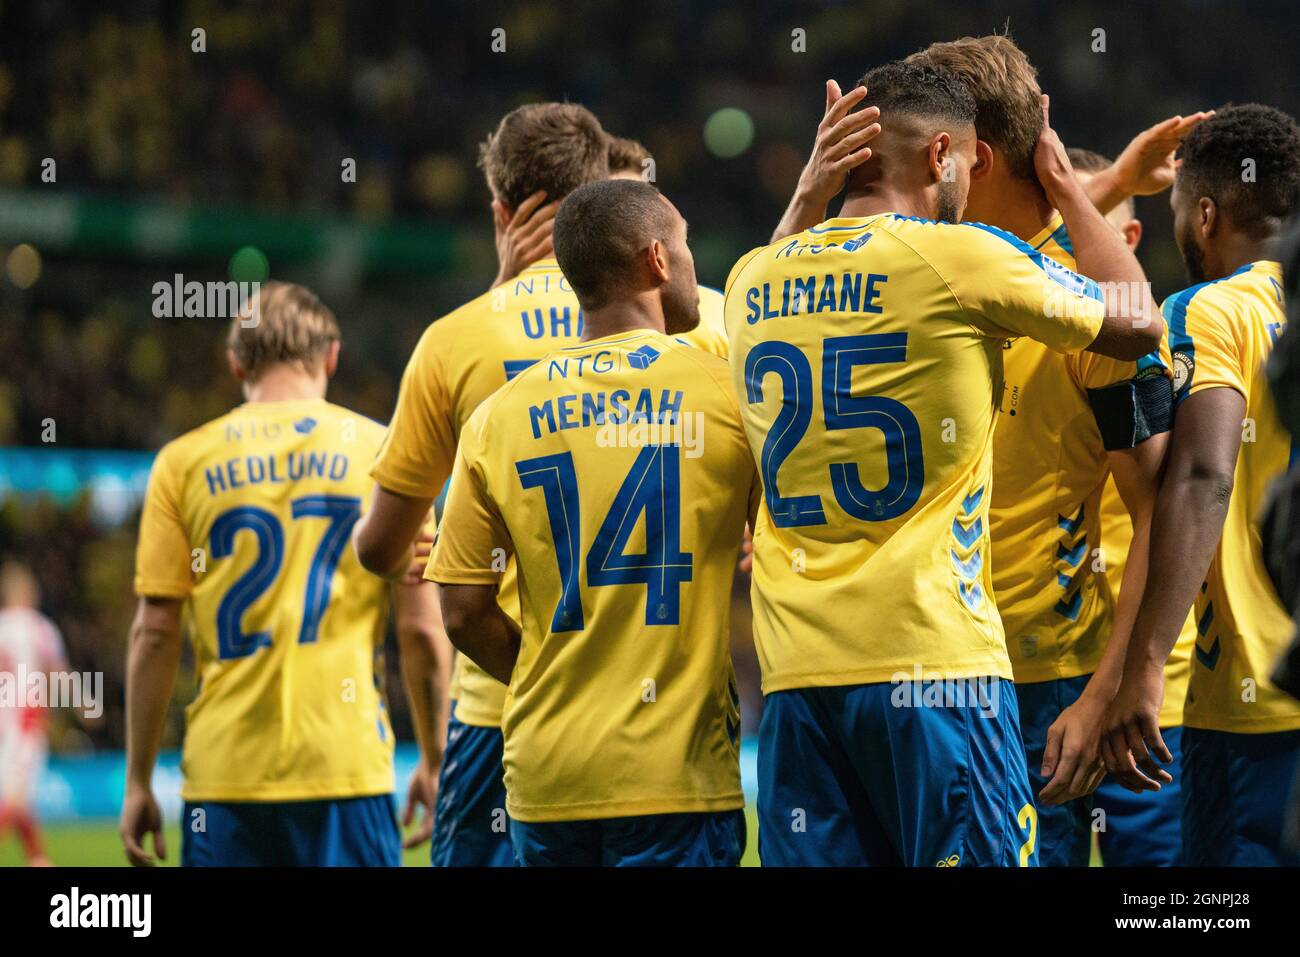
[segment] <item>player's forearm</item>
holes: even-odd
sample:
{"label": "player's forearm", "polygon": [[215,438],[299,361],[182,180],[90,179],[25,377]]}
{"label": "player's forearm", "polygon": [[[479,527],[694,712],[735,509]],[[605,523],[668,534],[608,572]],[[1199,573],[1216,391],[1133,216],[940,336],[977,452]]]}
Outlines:
{"label": "player's forearm", "polygon": [[1107,319],[1106,336],[1123,341],[1107,348],[1095,351],[1133,361],[1158,347],[1162,326],[1145,274],[1139,262],[1118,233],[1109,225],[1073,176],[1054,179],[1046,186],[1048,198],[1061,214],[1074,248],[1078,271],[1101,285]]}
{"label": "player's forearm", "polygon": [[457,649],[502,683],[509,684],[519,652],[520,634],[513,622],[494,603],[470,615],[451,610],[444,602],[444,620],[450,641]]}
{"label": "player's forearm", "polygon": [[371,507],[363,514],[354,527],[352,541],[358,560],[371,573],[390,581],[400,580],[409,569],[413,560],[415,541],[428,515],[433,500],[400,495],[377,486],[372,495]]}
{"label": "player's forearm", "polygon": [[831,197],[827,197],[807,186],[801,177],[800,183],[770,240],[774,243],[816,225],[825,219],[826,209]]}
{"label": "player's forearm", "polygon": [[129,785],[149,788],[163,733],[168,705],[170,701],[181,656],[181,637],[179,623],[175,628],[150,622],[142,611],[133,624],[129,642],[126,695],[127,745],[127,781]]}
{"label": "player's forearm", "polygon": [[1089,200],[1101,215],[1105,216],[1121,204],[1132,197],[1134,193],[1125,189],[1114,163],[1091,176],[1082,185]]}
{"label": "player's forearm", "polygon": [[[451,666],[451,647],[441,626],[440,615],[435,622],[425,615],[421,620],[402,613],[399,606],[397,630],[402,675],[421,756],[434,769],[440,764],[445,741],[449,710],[447,697]],[[422,588],[435,589],[433,585],[423,586],[400,586],[399,591]]]}
{"label": "player's forearm", "polygon": [[1097,693],[1113,698],[1120,686],[1131,636],[1146,584],[1149,564],[1152,513],[1149,507],[1143,512],[1131,516],[1133,524],[1133,536],[1127,557],[1116,607],[1113,625],[1097,669],[1089,683],[1090,688],[1095,684]]}
{"label": "player's forearm", "polygon": [[1232,476],[1206,472],[1169,476],[1161,490],[1151,524],[1147,577],[1126,655],[1126,670],[1138,671],[1163,667],[1176,642],[1212,560],[1221,535],[1232,487]]}

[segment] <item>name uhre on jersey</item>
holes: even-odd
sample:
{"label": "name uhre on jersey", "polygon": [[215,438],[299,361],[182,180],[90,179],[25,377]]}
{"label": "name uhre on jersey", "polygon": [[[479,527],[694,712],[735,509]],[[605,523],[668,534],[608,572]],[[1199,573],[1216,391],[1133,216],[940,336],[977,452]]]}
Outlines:
{"label": "name uhre on jersey", "polygon": [[205,468],[204,473],[210,496],[247,486],[265,484],[279,484],[313,478],[341,481],[346,477],[350,464],[350,458],[344,453],[294,451],[278,454],[240,456]]}
{"label": "name uhre on jersey", "polygon": [[808,315],[824,312],[867,313],[878,314],[883,312],[883,305],[877,302],[883,291],[879,286],[889,280],[885,274],[843,272],[828,274],[786,278],[776,292],[779,297],[779,308],[776,304],[771,282],[750,287],[744,296],[749,311],[746,315],[746,322],[752,325],[764,320],[799,315]]}

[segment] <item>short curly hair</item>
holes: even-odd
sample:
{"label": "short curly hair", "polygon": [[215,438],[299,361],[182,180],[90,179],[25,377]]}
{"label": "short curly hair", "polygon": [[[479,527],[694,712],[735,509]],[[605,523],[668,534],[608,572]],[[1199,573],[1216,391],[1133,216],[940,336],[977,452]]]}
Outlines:
{"label": "short curly hair", "polygon": [[1272,107],[1255,103],[1222,106],[1213,116],[1189,132],[1180,149],[1181,164],[1177,176],[1179,190],[1194,197],[1211,197],[1238,227],[1252,236],[1266,235],[1279,229],[1282,220],[1294,214],[1300,201],[1300,130],[1292,116]]}
{"label": "short curly hair", "polygon": [[869,70],[858,82],[867,87],[868,94],[861,105],[879,107],[883,116],[889,112],[935,118],[974,126],[976,107],[974,99],[957,74],[947,67],[899,60],[887,63]]}

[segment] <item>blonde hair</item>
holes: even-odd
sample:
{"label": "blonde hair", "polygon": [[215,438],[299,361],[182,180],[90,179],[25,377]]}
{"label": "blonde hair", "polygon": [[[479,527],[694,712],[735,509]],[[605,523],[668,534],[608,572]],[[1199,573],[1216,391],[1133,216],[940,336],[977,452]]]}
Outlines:
{"label": "blonde hair", "polygon": [[299,364],[313,374],[332,344],[342,337],[334,315],[312,291],[298,284],[272,281],[260,284],[257,294],[246,302],[232,322],[227,344],[249,381],[256,381],[267,369],[280,364]]}
{"label": "blonde hair", "polygon": [[1013,174],[1023,179],[1035,179],[1033,156],[1042,128],[1041,92],[1037,80],[1037,72],[1024,53],[1009,35],[995,34],[976,38],[966,37],[953,41],[933,43],[928,47],[907,57],[906,62],[917,62],[946,67],[958,74],[976,101],[976,131],[980,139],[1001,149]]}

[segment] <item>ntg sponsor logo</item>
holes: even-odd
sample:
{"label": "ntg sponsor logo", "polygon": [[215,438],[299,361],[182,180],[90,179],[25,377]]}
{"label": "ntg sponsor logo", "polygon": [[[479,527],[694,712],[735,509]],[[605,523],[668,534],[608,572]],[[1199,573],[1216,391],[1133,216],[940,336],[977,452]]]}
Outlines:
{"label": "ntg sponsor logo", "polygon": [[130,929],[135,938],[149,937],[151,930],[151,894],[82,894],[77,886],[73,886],[68,894],[57,894],[51,898],[50,927],[61,929],[89,928],[93,929],[106,928]]}

